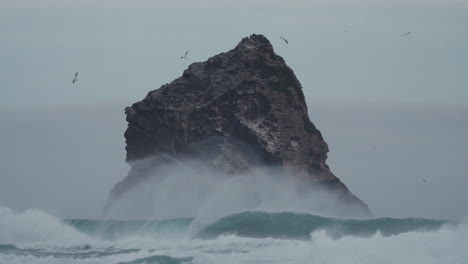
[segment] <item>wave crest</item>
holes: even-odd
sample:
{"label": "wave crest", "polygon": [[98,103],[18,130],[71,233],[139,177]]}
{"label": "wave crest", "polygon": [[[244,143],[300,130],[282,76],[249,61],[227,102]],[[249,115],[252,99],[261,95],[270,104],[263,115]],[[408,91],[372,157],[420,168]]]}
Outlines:
{"label": "wave crest", "polygon": [[330,218],[307,214],[293,213],[286,212],[282,213],[250,212],[244,212],[227,216],[204,228],[198,235],[202,237],[215,237],[221,235],[234,234],[238,236],[258,238],[267,238],[265,237],[292,239],[309,239],[312,232],[321,230],[325,231],[328,235],[334,238],[339,238],[343,236],[362,236],[369,237],[379,232],[384,236],[395,235],[412,231],[435,231],[442,227],[447,221],[434,220],[418,218],[406,218],[402,219],[384,218],[361,220]]}
{"label": "wave crest", "polygon": [[10,244],[19,245],[23,243],[42,243],[52,242],[70,246],[80,244],[85,244],[90,242],[90,238],[87,236],[66,224],[61,220],[56,217],[38,209],[29,209],[17,214],[8,208],[0,208],[0,244]]}
{"label": "wave crest", "polygon": [[208,225],[197,229],[198,231],[191,233],[190,226],[196,224],[193,218],[182,218],[159,221],[126,221],[104,220],[67,220],[66,222],[81,232],[92,236],[110,240],[133,236],[151,237],[156,239],[165,238],[176,238],[187,237],[207,239],[214,238],[225,235],[234,235],[244,237],[259,238],[309,239],[312,232],[324,230],[327,235],[333,238],[339,238],[345,236],[356,236],[369,237],[379,233],[385,236],[396,235],[412,231],[436,231],[449,222],[447,221],[418,218],[405,218],[401,219],[391,218],[382,218],[362,220],[331,218],[308,214],[286,212],[278,213],[256,212],[244,212],[226,216]]}

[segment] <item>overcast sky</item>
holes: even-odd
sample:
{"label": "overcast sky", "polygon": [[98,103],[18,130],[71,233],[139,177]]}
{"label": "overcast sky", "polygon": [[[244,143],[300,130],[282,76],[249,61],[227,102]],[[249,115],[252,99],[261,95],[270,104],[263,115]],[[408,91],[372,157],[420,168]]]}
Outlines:
{"label": "overcast sky", "polygon": [[[309,107],[311,119],[322,132],[330,147],[329,164],[333,172],[339,177],[380,216],[421,216],[443,218],[458,218],[468,215],[463,202],[468,200],[468,196],[462,187],[467,186],[468,150],[468,76],[468,2],[455,0],[443,1],[371,1],[365,0],[305,1],[181,1],[116,1],[0,0],[0,144],[0,205],[16,208],[39,207],[65,217],[94,217],[114,183],[125,176],[129,167],[125,164],[123,107],[143,98],[147,92],[173,80],[191,63],[231,49],[244,37],[254,33],[264,34],[270,39],[277,53],[283,57],[302,83]],[[80,72],[78,84],[71,84],[75,71]],[[187,49],[189,53],[186,62],[179,59]],[[289,44],[282,43],[280,36],[289,40]],[[405,38],[400,35],[408,31],[413,32]]]}
{"label": "overcast sky", "polygon": [[[386,100],[432,102],[466,103],[468,96],[468,35],[466,31],[468,23],[468,2],[455,0],[441,1],[368,1],[364,0],[300,1],[215,1],[211,0],[191,1],[116,1],[0,0],[0,29],[2,33],[0,45],[0,83],[2,91],[0,105],[26,106],[35,105],[99,103],[117,100],[132,102],[143,97],[147,92],[178,77],[190,62],[201,61],[218,53],[231,49],[244,37],[254,33],[264,33],[272,42],[276,50],[295,71],[307,94],[315,98],[335,100]],[[79,85],[72,86],[71,81],[76,70],[80,72]],[[180,57],[186,50],[190,51],[187,61],[181,61]],[[289,40],[289,46],[282,42],[280,35]],[[399,36],[408,31],[413,32],[407,37]]]}

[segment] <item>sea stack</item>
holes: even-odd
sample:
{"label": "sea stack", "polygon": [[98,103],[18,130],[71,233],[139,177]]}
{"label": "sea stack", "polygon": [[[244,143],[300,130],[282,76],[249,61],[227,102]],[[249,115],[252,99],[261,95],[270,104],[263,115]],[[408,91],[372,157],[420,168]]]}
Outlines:
{"label": "sea stack", "polygon": [[282,58],[275,53],[269,40],[262,35],[252,35],[241,40],[235,48],[227,52],[216,55],[203,62],[192,63],[179,78],[148,93],[144,99],[125,109],[128,127],[125,133],[127,157],[127,161],[132,167],[127,177],[115,186],[111,192],[111,198],[116,197],[130,189],[143,178],[149,177],[148,171],[165,161],[162,157],[182,159],[189,158],[202,160],[221,173],[235,175],[259,166],[273,166],[281,168],[288,177],[296,177],[305,179],[313,185],[323,186],[331,192],[337,193],[342,201],[359,211],[361,215],[371,215],[368,207],[347,188],[330,170],[326,162],[329,149],[320,132],[310,120],[301,84]]}

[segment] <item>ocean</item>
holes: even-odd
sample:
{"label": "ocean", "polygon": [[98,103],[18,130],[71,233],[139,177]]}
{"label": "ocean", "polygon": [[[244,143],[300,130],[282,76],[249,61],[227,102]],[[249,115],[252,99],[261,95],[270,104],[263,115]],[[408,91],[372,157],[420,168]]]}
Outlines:
{"label": "ocean", "polygon": [[297,212],[275,212],[247,211],[226,215],[207,224],[195,218],[183,218],[152,220],[127,220],[61,219],[39,209],[31,209],[21,212],[14,212],[8,208],[0,208],[0,264],[29,263],[33,264],[46,263],[130,264],[233,263],[317,263],[321,264],[402,263],[422,263],[464,264],[468,263],[468,224],[462,221],[451,221],[416,218],[378,218],[365,220],[333,218]]}

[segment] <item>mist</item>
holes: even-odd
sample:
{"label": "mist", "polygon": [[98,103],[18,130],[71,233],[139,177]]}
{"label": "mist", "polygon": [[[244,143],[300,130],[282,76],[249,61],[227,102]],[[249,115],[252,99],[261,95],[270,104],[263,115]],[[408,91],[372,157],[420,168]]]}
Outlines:
{"label": "mist", "polygon": [[[468,215],[465,203],[468,197],[464,189],[468,181],[466,174],[468,151],[468,143],[464,138],[468,131],[468,107],[461,105],[426,104],[389,102],[373,103],[339,102],[320,102],[307,98],[310,118],[322,133],[330,149],[328,163],[333,173],[345,183],[351,191],[368,205],[376,217],[386,216],[397,217],[423,217],[445,219],[460,219]],[[0,128],[2,132],[0,156],[0,205],[19,210],[30,208],[40,208],[63,218],[98,218],[107,217],[101,211],[112,187],[126,176],[130,167],[125,162],[125,144],[123,136],[126,126],[123,113],[124,103],[109,105],[37,108],[3,108],[0,112]],[[300,196],[296,183],[260,170],[234,178],[219,177],[202,165],[191,162],[165,168],[148,182],[140,185],[133,191],[139,195],[129,195],[110,211],[109,216],[121,218],[200,216],[215,218],[224,214],[241,210],[292,210],[322,213],[326,215],[336,215],[336,205],[317,210],[319,204],[308,200],[333,201],[332,197],[322,194],[312,198],[306,195]]]}
{"label": "mist", "polygon": [[[112,200],[104,216],[110,219],[165,219],[195,217],[196,223],[201,225],[209,223],[227,215],[249,211],[282,212],[286,211],[308,213],[318,215],[340,217],[368,217],[364,209],[350,203],[344,204],[337,193],[328,192],[324,189],[296,175],[289,175],[280,168],[270,167],[259,167],[246,172],[237,173],[233,175],[222,173],[197,160],[178,160],[172,159],[165,164],[152,169],[148,176],[141,180],[130,189]],[[162,159],[168,160],[167,156]],[[152,161],[147,161],[149,165]]]}
{"label": "mist", "polygon": [[128,173],[129,166],[125,162],[125,141],[123,135],[126,125],[123,113],[124,106],[117,104],[113,105],[86,105],[65,107],[35,108],[3,108],[0,112],[1,145],[0,156],[0,204],[19,210],[30,208],[40,208],[60,217],[95,217],[99,214],[103,201],[107,198],[108,192],[112,185]]}
{"label": "mist", "polygon": [[[328,162],[333,173],[343,181],[353,193],[365,202],[376,216],[413,216],[456,219],[468,215],[465,203],[468,197],[462,186],[467,186],[468,128],[467,91],[468,81],[466,74],[468,67],[466,1],[419,1],[317,0],[311,1],[295,0],[290,2],[258,0],[239,3],[205,0],[194,3],[186,1],[57,1],[5,0],[0,5],[0,29],[4,32],[0,46],[0,136],[0,205],[19,210],[37,207],[64,218],[99,218],[110,189],[127,175],[130,166],[125,163],[125,144],[123,136],[126,126],[123,109],[143,97],[146,93],[179,76],[189,64],[233,48],[241,38],[256,32],[267,36],[278,54],[284,58],[303,85],[311,119],[322,133],[330,149]],[[190,50],[188,61],[178,59],[186,50]],[[73,73],[80,72],[78,83],[72,85]],[[410,37],[402,38],[401,33],[412,31]],[[279,36],[289,39],[289,44],[285,45]],[[157,201],[163,199],[160,191]]]}
{"label": "mist", "polygon": [[356,194],[368,204],[375,215],[382,216],[415,216],[445,219],[456,219],[468,215],[468,210],[464,204],[466,196],[463,186],[468,183],[467,172],[468,143],[464,138],[468,131],[468,107],[464,105],[388,102],[376,102],[372,103],[359,103],[317,104],[311,103],[309,108],[311,118],[321,131],[330,149],[328,163],[335,174]]}

